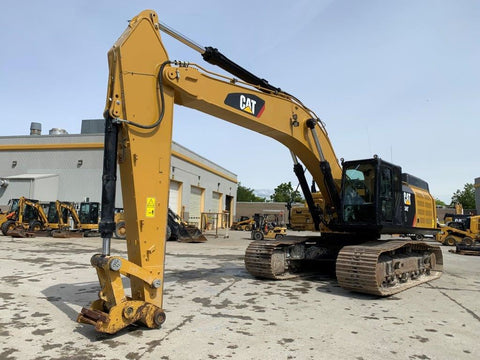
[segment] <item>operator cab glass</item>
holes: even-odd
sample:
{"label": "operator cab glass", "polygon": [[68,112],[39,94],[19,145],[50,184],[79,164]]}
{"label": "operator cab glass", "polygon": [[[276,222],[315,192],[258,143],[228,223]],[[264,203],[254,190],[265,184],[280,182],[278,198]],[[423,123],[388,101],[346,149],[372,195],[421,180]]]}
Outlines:
{"label": "operator cab glass", "polygon": [[386,162],[377,157],[371,159],[343,162],[343,169],[341,203],[341,221],[343,226],[353,231],[364,231],[378,233],[395,230],[401,223],[401,219],[399,215],[401,212],[400,202],[402,194],[401,172],[401,168],[397,166]]}
{"label": "operator cab glass", "polygon": [[18,210],[19,204],[19,199],[10,199],[8,202],[9,210],[10,208],[9,212],[16,212]]}
{"label": "operator cab glass", "polygon": [[79,215],[78,213],[81,223],[86,224],[94,224],[98,223],[99,211],[99,203],[93,202],[92,203],[86,202],[82,202],[80,206]]}
{"label": "operator cab glass", "polygon": [[366,164],[353,164],[344,169],[344,175],[343,212],[343,221],[347,223],[370,223],[375,222],[374,195],[375,193],[375,169],[373,165],[368,163]]}
{"label": "operator cab glass", "polygon": [[57,211],[56,204],[55,202],[50,202],[49,205],[47,213],[47,221],[50,223],[58,223],[58,215]]}

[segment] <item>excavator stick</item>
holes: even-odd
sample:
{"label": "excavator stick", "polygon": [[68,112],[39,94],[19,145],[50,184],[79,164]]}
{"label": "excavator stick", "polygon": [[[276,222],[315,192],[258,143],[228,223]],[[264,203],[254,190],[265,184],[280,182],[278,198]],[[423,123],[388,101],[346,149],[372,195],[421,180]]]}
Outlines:
{"label": "excavator stick", "polygon": [[[91,263],[95,267],[101,288],[98,299],[79,314],[77,321],[93,325],[100,332],[113,333],[135,322],[140,322],[150,328],[157,328],[164,322],[163,301],[163,277],[165,257],[165,238],[167,223],[166,211],[168,204],[174,96],[173,90],[163,87],[163,69],[169,62],[158,31],[158,17],[153,11],[144,11],[130,21],[127,28],[108,53],[109,69],[109,79],[107,101],[105,111],[104,165],[102,179],[102,197],[100,230],[102,239],[102,254],[93,256]],[[110,245],[115,229],[115,205],[117,164],[120,171],[126,228],[128,232],[126,239],[128,259],[110,256]],[[129,279],[131,292],[130,297],[125,294],[121,274]]]}

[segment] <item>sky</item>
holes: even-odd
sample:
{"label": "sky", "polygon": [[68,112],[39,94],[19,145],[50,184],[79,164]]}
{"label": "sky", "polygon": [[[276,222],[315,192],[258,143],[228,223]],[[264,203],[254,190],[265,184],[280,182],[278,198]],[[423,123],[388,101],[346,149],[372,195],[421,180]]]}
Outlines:
{"label": "sky", "polygon": [[[2,117],[0,136],[27,135],[31,122],[41,122],[44,135],[52,128],[62,128],[73,134],[80,132],[81,119],[101,119],[104,110],[108,75],[107,52],[126,27],[128,20],[144,9],[155,9],[161,21],[203,46],[216,47],[225,55],[248,70],[298,98],[323,120],[338,158],[349,160],[369,158],[375,154],[402,167],[404,171],[426,180],[434,197],[449,203],[454,192],[480,176],[478,153],[480,124],[480,2],[475,0],[406,0],[402,1],[370,0],[276,0],[134,1],[77,1],[1,1],[0,14],[3,29],[0,33],[0,109]],[[176,107],[175,112],[173,140],[236,174],[241,185],[254,189],[273,189],[281,183],[290,182],[294,188],[298,185],[288,149],[271,139],[191,109]],[[163,33],[163,41],[171,59],[198,63],[215,72],[222,71],[202,61],[201,55]]]}

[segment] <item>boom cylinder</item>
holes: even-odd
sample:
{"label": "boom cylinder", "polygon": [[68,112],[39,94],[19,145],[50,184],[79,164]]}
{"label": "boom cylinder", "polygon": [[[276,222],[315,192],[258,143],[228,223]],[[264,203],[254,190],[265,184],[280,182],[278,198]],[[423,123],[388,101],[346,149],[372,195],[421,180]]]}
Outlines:
{"label": "boom cylinder", "polygon": [[204,47],[196,43],[178,32],[164,23],[159,22],[158,25],[160,30],[193,49],[201,54],[204,60],[213,65],[218,66],[229,73],[250,84],[258,86],[264,89],[277,93],[281,92],[287,94],[277,87],[270,85],[268,81],[260,78],[255,75],[231,60],[224,55],[217,49],[213,47]]}

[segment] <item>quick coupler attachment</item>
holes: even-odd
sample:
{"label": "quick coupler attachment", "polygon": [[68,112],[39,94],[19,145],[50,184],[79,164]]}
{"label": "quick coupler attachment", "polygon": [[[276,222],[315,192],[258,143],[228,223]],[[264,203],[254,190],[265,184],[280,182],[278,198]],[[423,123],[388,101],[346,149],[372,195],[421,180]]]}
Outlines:
{"label": "quick coupler attachment", "polygon": [[93,325],[98,332],[113,334],[134,323],[139,322],[149,328],[159,328],[165,322],[166,316],[163,310],[152,304],[142,301],[128,300],[107,310],[103,309],[104,301],[99,299],[92,303],[91,308],[83,308],[77,318],[77,322],[86,324]]}
{"label": "quick coupler attachment", "polygon": [[[134,299],[126,296],[121,275],[129,277],[133,276],[144,281],[154,293],[158,290],[158,298],[161,298],[161,287],[162,283],[161,279],[154,277],[150,272],[127,260],[117,257],[97,254],[91,257],[91,263],[96,269],[101,289],[99,293],[99,298],[92,303],[89,308],[83,308],[77,318],[77,322],[93,325],[97,331],[105,333],[113,334],[133,323],[139,322],[149,328],[159,328],[165,320],[165,313],[160,307],[150,302],[140,299]],[[157,305],[161,306],[161,302]]]}

